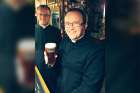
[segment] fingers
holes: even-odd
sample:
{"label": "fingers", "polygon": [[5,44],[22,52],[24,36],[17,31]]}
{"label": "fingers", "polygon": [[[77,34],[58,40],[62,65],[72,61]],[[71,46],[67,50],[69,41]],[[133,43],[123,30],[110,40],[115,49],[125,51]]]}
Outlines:
{"label": "fingers", "polygon": [[44,52],[44,56],[46,56],[45,50]]}
{"label": "fingers", "polygon": [[[47,57],[45,50],[44,52],[44,56],[45,64],[48,64],[48,55]],[[57,53],[56,55],[55,53],[55,60],[58,56]]]}
{"label": "fingers", "polygon": [[44,54],[45,64],[48,64],[48,58],[44,50]]}
{"label": "fingers", "polygon": [[59,57],[57,56],[59,55],[55,54],[55,58]]}

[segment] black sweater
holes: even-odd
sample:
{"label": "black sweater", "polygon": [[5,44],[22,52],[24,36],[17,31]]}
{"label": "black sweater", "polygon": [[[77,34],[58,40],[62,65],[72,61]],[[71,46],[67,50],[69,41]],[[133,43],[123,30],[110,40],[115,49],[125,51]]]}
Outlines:
{"label": "black sweater", "polygon": [[37,60],[38,58],[38,57],[42,55],[43,57],[42,59],[44,59],[44,53],[43,54],[45,47],[45,43],[56,43],[57,45],[58,46],[61,40],[61,35],[60,31],[56,28],[50,25],[48,26],[47,26],[44,30],[41,26],[37,25],[35,27],[35,36],[36,44],[35,42],[36,46],[36,53],[39,53],[39,55],[37,55]]}
{"label": "black sweater", "polygon": [[[58,93],[99,93],[102,83],[104,76],[104,60],[105,62],[104,55],[104,49],[101,43],[97,42],[93,39],[86,36],[85,37],[81,39],[75,43],[73,43],[67,38],[65,38],[63,39],[59,49],[59,59],[56,64],[53,68],[46,68],[47,74],[46,78],[50,85],[50,82],[54,83],[54,81],[57,82],[56,85],[55,92]],[[54,91],[52,92],[53,93],[54,93]],[[58,81],[55,81],[56,80]]]}
{"label": "black sweater", "polygon": [[36,60],[36,64],[38,67],[43,77],[45,77],[46,73],[45,75],[45,69],[44,71],[45,67],[44,55],[45,43],[56,43],[57,45],[58,46],[61,40],[61,35],[60,30],[50,25],[48,26],[47,26],[44,30],[41,26],[37,25],[35,27],[35,37],[36,43],[35,41],[36,46],[35,44],[36,48],[36,53],[35,51],[36,55],[36,58],[35,56]]}

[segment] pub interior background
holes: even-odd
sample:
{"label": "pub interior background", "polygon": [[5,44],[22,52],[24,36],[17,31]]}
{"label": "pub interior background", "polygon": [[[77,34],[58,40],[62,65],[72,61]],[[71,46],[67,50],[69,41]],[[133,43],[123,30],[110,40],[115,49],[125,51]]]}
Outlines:
{"label": "pub interior background", "polygon": [[[120,28],[120,27],[124,27],[122,21],[126,21],[127,24],[129,19],[125,19],[128,15],[132,14],[128,8],[130,8],[127,1],[140,1],[138,0],[109,0],[115,3],[107,3],[110,4],[112,9],[108,10],[109,12],[110,10],[113,15],[111,15],[117,19],[115,20],[120,19],[118,23],[111,23],[107,28],[113,27],[111,29],[110,31],[114,33],[112,34],[115,36],[108,36],[111,37],[110,46],[108,49],[110,54],[109,53],[108,57],[113,56],[112,60],[111,61],[109,57],[108,59],[109,61],[107,65],[110,65],[110,67],[107,71],[112,71],[113,75],[111,76],[113,77],[112,81],[110,81],[111,84],[115,82],[114,90],[112,89],[114,91],[113,93],[126,93],[125,90],[129,93],[140,93],[139,90],[139,82],[140,76],[139,71],[139,58],[140,58],[138,54],[140,52],[136,49],[140,49],[138,44],[140,44],[138,39],[140,34],[138,33],[140,32],[139,27],[140,27],[138,24],[138,29],[134,29],[134,35],[136,34],[136,39],[133,35],[131,38],[130,37],[126,37],[126,32],[123,32],[124,28]],[[65,12],[69,9],[73,7],[77,7],[81,8],[86,12],[87,12],[88,19],[94,19],[92,20],[88,20],[88,29],[91,29],[90,35],[97,38],[101,40],[105,40],[105,0],[29,0],[32,4],[35,1],[35,5],[42,4],[48,4],[52,11],[52,16],[51,24],[55,26],[56,23],[58,28],[60,28],[62,33],[63,33],[64,29],[64,24],[63,20]],[[114,28],[113,29],[114,24],[116,26],[115,30],[120,30],[120,32],[115,31],[113,32]],[[5,89],[3,86],[0,86],[0,92]],[[6,64],[6,66],[1,65],[8,70],[11,68],[7,68],[8,64]],[[139,2],[138,4],[134,3],[134,6],[140,6]],[[136,15],[132,15],[136,20],[137,21]],[[131,26],[131,24],[125,26],[126,28]],[[116,22],[112,17],[111,21]],[[0,3],[5,0],[0,0]],[[128,38],[131,39],[131,43],[128,39]],[[114,80],[114,79],[118,78],[118,80]],[[117,86],[120,89],[116,89]],[[9,83],[11,82],[7,82],[5,83]],[[6,73],[5,71],[2,72]],[[3,81],[3,79],[0,80]],[[115,84],[119,84],[117,85],[115,85]],[[112,93],[112,91],[111,92],[108,93]],[[140,12],[135,12],[138,13]],[[135,23],[134,26],[135,28]],[[110,72],[108,73],[111,74]],[[118,73],[113,73],[116,72]],[[112,88],[113,84],[111,87]]]}
{"label": "pub interior background", "polygon": [[[87,21],[87,30],[91,32],[88,33],[94,38],[96,38],[96,39],[104,42],[105,38],[105,0],[35,0],[35,7],[39,6],[41,4],[45,5],[47,4],[50,8],[52,12],[51,13],[51,17],[52,15],[50,22],[50,24],[60,29],[61,31],[62,37],[64,33],[64,18],[65,14],[69,9],[74,8],[79,8],[83,10],[86,14],[87,15],[87,19],[91,19]],[[104,85],[101,91],[101,93],[105,93],[105,88]],[[42,91],[41,88],[37,87],[36,88],[37,90]],[[35,85],[36,87],[36,84]]]}
{"label": "pub interior background", "polygon": [[41,4],[46,4],[51,8],[52,14],[51,24],[57,27],[61,30],[62,36],[64,32],[64,16],[67,11],[72,8],[79,8],[83,10],[87,15],[87,19],[91,19],[87,21],[87,30],[91,31],[89,33],[91,36],[100,40],[104,40],[105,38],[105,0],[35,0],[35,5],[36,7]]}

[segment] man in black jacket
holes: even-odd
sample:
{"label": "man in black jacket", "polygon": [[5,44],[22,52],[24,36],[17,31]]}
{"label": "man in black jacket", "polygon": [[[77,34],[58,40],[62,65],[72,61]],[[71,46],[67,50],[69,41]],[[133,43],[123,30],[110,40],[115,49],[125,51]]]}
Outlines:
{"label": "man in black jacket", "polygon": [[37,23],[35,27],[35,31],[36,47],[36,63],[44,79],[46,76],[45,69],[46,67],[44,59],[44,53],[45,43],[56,43],[56,44],[58,47],[61,39],[61,34],[59,29],[51,25],[50,24],[51,12],[50,8],[46,5],[39,5],[37,8],[36,13],[38,25]]}
{"label": "man in black jacket", "polygon": [[[54,78],[55,76],[56,80],[55,83],[56,81],[55,92],[58,93],[99,93],[102,86],[102,82],[104,78],[104,60],[105,62],[104,55],[104,48],[100,42],[98,42],[94,39],[89,36],[86,31],[86,18],[84,13],[79,9],[72,9],[66,14],[65,18],[64,23],[65,21],[65,29],[67,36],[65,36],[60,44],[59,50],[58,59],[54,66],[50,68],[49,66],[46,71],[47,71],[48,75],[47,74],[47,79],[51,78],[50,77]],[[47,57],[45,54],[45,59],[47,63]]]}

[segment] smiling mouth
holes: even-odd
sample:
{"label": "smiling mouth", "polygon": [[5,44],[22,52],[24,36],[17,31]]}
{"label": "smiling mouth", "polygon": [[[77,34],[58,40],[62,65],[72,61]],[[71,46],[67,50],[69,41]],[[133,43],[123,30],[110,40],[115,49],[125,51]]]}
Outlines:
{"label": "smiling mouth", "polygon": [[72,35],[76,33],[76,31],[71,32],[69,33],[72,34]]}

